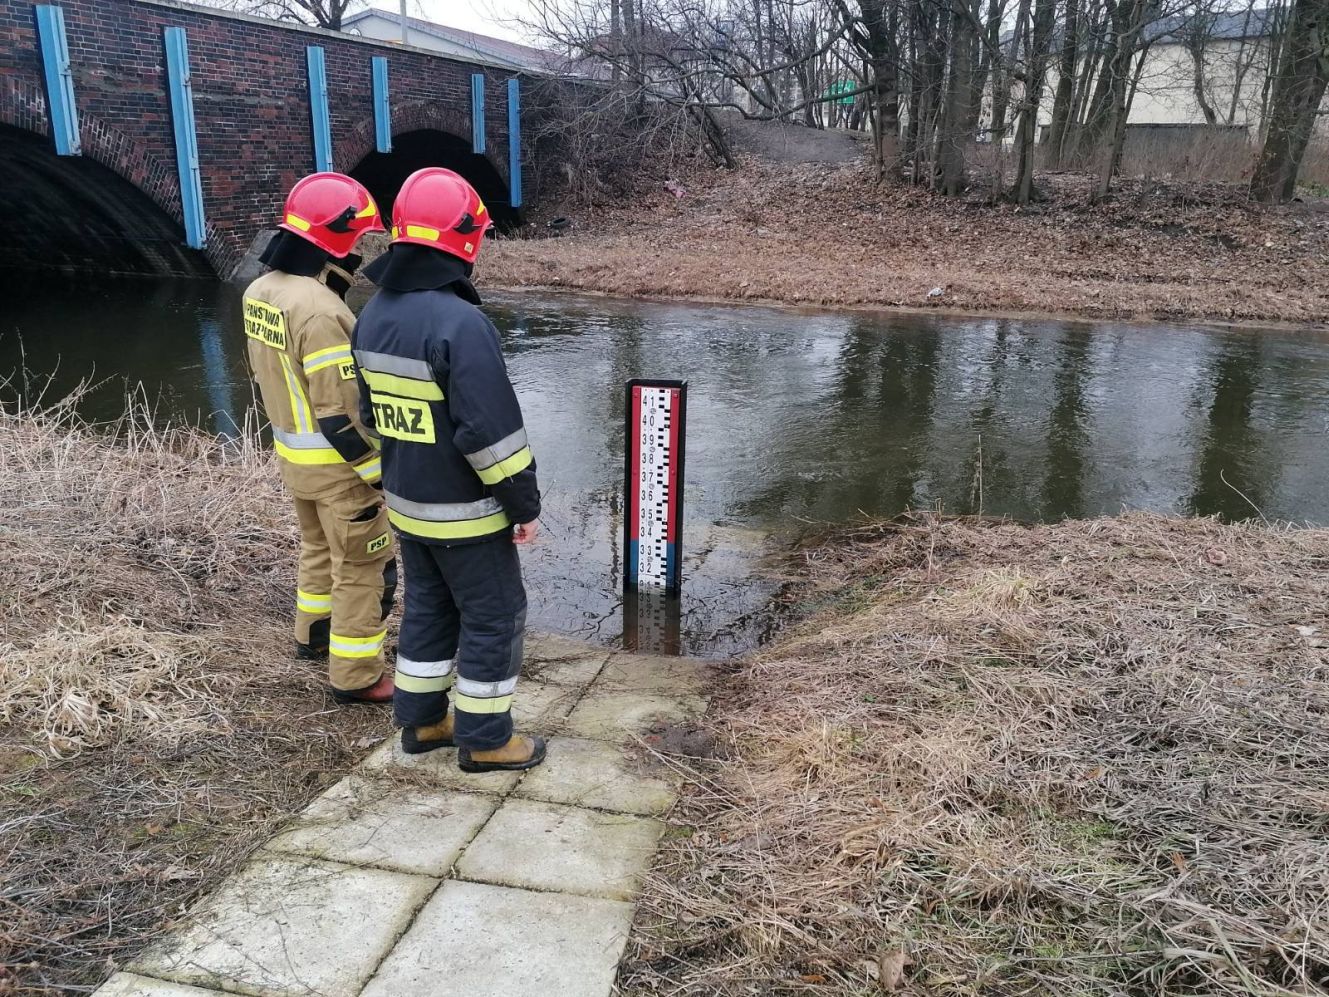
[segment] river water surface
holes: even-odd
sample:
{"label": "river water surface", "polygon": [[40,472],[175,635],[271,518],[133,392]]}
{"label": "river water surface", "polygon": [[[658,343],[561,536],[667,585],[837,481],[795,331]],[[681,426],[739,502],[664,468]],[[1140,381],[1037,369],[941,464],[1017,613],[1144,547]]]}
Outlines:
{"label": "river water surface", "polygon": [[[544,540],[526,558],[532,625],[612,643],[627,639],[693,653],[720,654],[754,645],[769,625],[773,584],[762,567],[771,539],[917,507],[1045,520],[1115,513],[1127,509],[1329,523],[1329,340],[1307,333],[863,313],[807,313],[752,307],[713,307],[496,292],[486,306],[501,331],[535,451],[545,497]],[[8,292],[0,327],[0,375],[24,366],[33,375],[51,375],[49,399],[88,379],[101,383],[82,403],[89,417],[110,419],[122,411],[126,380],[141,384],[162,418],[184,419],[225,434],[251,406],[236,288],[200,281],[125,281],[105,285],[25,280]],[[620,589],[624,382],[631,377],[680,378],[689,381],[684,594],[679,621],[646,619],[644,607],[623,607]],[[24,388],[11,379],[6,397]]]}

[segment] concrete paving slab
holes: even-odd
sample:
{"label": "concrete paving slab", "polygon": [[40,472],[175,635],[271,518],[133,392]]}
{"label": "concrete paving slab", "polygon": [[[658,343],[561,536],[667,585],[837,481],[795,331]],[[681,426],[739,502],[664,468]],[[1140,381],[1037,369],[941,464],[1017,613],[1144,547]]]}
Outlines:
{"label": "concrete paving slab", "polygon": [[540,637],[532,640],[528,638],[525,659],[523,666],[523,676],[529,680],[569,685],[584,686],[594,678],[609,656],[609,649],[559,637]]}
{"label": "concrete paving slab", "polygon": [[363,763],[363,769],[367,774],[381,773],[385,775],[411,775],[438,787],[478,793],[506,794],[517,784],[521,773],[503,772],[469,775],[461,772],[457,766],[457,751],[453,749],[442,749],[419,755],[408,755],[401,750],[399,734],[395,734],[390,740],[375,750]]}
{"label": "concrete paving slab", "polygon": [[94,993],[94,997],[217,997],[218,991],[201,989],[193,986],[183,985],[122,972],[114,975]]}
{"label": "concrete paving slab", "polygon": [[706,712],[706,700],[699,696],[666,696],[646,695],[628,692],[596,691],[593,687],[562,726],[565,733],[586,738],[618,741],[633,735],[643,735],[661,727],[693,724]]}
{"label": "concrete paving slab", "polygon": [[582,694],[579,687],[529,681],[523,681],[518,684],[513,697],[512,714],[514,726],[519,733],[545,733],[560,726]]}
{"label": "concrete paving slab", "polygon": [[676,798],[681,779],[645,751],[592,739],[557,737],[548,742],[549,755],[545,764],[529,772],[515,791],[517,797],[653,817],[670,808]]}
{"label": "concrete paving slab", "polygon": [[430,901],[364,991],[364,997],[441,997],[446,994],[558,997],[599,997],[610,993],[632,920],[632,905],[615,901],[543,893],[449,880]]}
{"label": "concrete paving slab", "polygon": [[655,820],[511,798],[507,799],[468,848],[456,866],[459,878],[492,884],[622,900],[634,897],[653,856],[664,825]]}
{"label": "concrete paving slab", "polygon": [[617,652],[611,655],[596,681],[595,689],[669,695],[698,695],[704,692],[715,673],[715,666],[696,660],[676,657],[642,655]]}
{"label": "concrete paving slab", "polygon": [[334,786],[301,814],[293,826],[266,845],[268,851],[306,855],[354,865],[367,865],[440,878],[444,877],[461,851],[496,809],[499,797],[458,792],[420,791],[351,775]]}
{"label": "concrete paving slab", "polygon": [[317,993],[347,995],[358,993],[428,895],[437,887],[437,880],[374,869],[357,868],[295,857],[265,857],[251,863],[225,882],[178,933],[149,949],[130,969],[148,976],[264,997]]}

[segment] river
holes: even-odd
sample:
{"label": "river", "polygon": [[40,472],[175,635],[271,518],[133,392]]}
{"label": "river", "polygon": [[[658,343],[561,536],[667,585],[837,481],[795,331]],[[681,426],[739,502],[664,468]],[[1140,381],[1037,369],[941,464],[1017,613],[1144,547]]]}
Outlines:
{"label": "river", "polygon": [[[766,564],[773,542],[823,527],[919,508],[1044,520],[1118,513],[1124,509],[1328,523],[1329,515],[1329,340],[1309,334],[1200,327],[993,319],[669,304],[495,292],[486,308],[500,328],[539,466],[545,504],[543,543],[526,556],[532,625],[610,643],[628,641],[715,656],[752,647],[772,624],[769,604],[776,585]],[[43,391],[53,401],[82,381],[96,385],[80,403],[87,417],[110,420],[122,410],[127,383],[140,385],[162,419],[188,420],[219,433],[230,432],[252,404],[234,287],[201,281],[70,282],[28,278],[11,282],[0,332],[0,375],[10,376],[3,395]],[[620,589],[624,381],[637,376],[688,380],[685,591],[677,618],[623,605]]]}

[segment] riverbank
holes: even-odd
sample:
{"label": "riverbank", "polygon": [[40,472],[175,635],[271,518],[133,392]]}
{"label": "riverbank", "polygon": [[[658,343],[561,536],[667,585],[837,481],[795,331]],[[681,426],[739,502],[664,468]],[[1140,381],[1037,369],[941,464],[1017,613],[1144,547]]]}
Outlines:
{"label": "riverbank", "polygon": [[253,434],[224,445],[207,432],[154,429],[142,408],[112,427],[90,427],[75,417],[72,400],[43,412],[0,412],[0,539],[4,550],[5,582],[0,600],[0,849],[4,870],[0,901],[0,993],[30,995],[82,992],[171,923],[183,908],[347,769],[388,729],[386,710],[334,711],[320,666],[294,661],[290,642],[295,528],[271,458]]}
{"label": "riverbank", "polygon": [[[1237,184],[1122,179],[1110,203],[1092,204],[1093,178],[1068,172],[1040,178],[1045,200],[1030,206],[991,205],[977,192],[968,199],[946,199],[906,185],[878,185],[867,165],[790,164],[747,158],[739,171],[703,171],[620,204],[575,215],[561,237],[494,240],[477,265],[481,286],[559,288],[619,295],[845,307],[929,309],[988,314],[1057,315],[1095,319],[1172,320],[1329,325],[1329,201],[1318,197],[1272,210],[1250,204]],[[542,216],[533,230],[548,232]]]}
{"label": "riverbank", "polygon": [[[790,597],[797,623],[713,690],[709,739],[689,736],[675,759],[695,775],[650,882],[618,984],[626,994],[857,994],[911,990],[934,997],[1005,993],[1310,994],[1329,972],[1329,799],[1323,786],[1329,709],[1328,532],[1133,515],[1041,526],[920,518],[841,532],[800,552]],[[294,528],[273,467],[253,435],[224,444],[205,432],[150,430],[141,413],[109,429],[81,424],[68,407],[0,416],[0,537],[7,555],[0,654],[0,994],[61,994],[92,985],[176,924],[183,911],[386,736],[385,709],[333,710],[320,667],[293,661],[289,644]]]}
{"label": "riverbank", "polygon": [[1039,526],[920,517],[844,532],[801,552],[797,574],[800,624],[737,671],[713,696],[710,718],[724,761],[692,761],[697,779],[674,818],[694,830],[672,839],[656,868],[619,983],[629,994],[1027,994],[1286,995],[1320,992],[1329,971],[1329,800],[1322,777],[1329,763],[1329,635],[1323,630],[1329,532],[1133,515]]}

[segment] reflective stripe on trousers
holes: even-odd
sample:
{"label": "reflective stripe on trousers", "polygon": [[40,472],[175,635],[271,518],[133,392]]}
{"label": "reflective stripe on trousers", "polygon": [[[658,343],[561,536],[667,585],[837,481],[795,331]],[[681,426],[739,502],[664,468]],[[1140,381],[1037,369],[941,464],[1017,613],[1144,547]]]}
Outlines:
{"label": "reflective stripe on trousers", "polygon": [[394,698],[394,716],[399,726],[422,726],[442,721],[449,705],[449,686],[456,709],[456,743],[478,751],[504,745],[512,735],[511,706],[522,661],[526,603],[516,547],[508,536],[455,547],[428,544],[402,536],[399,548],[408,581],[399,642],[397,693]]}

